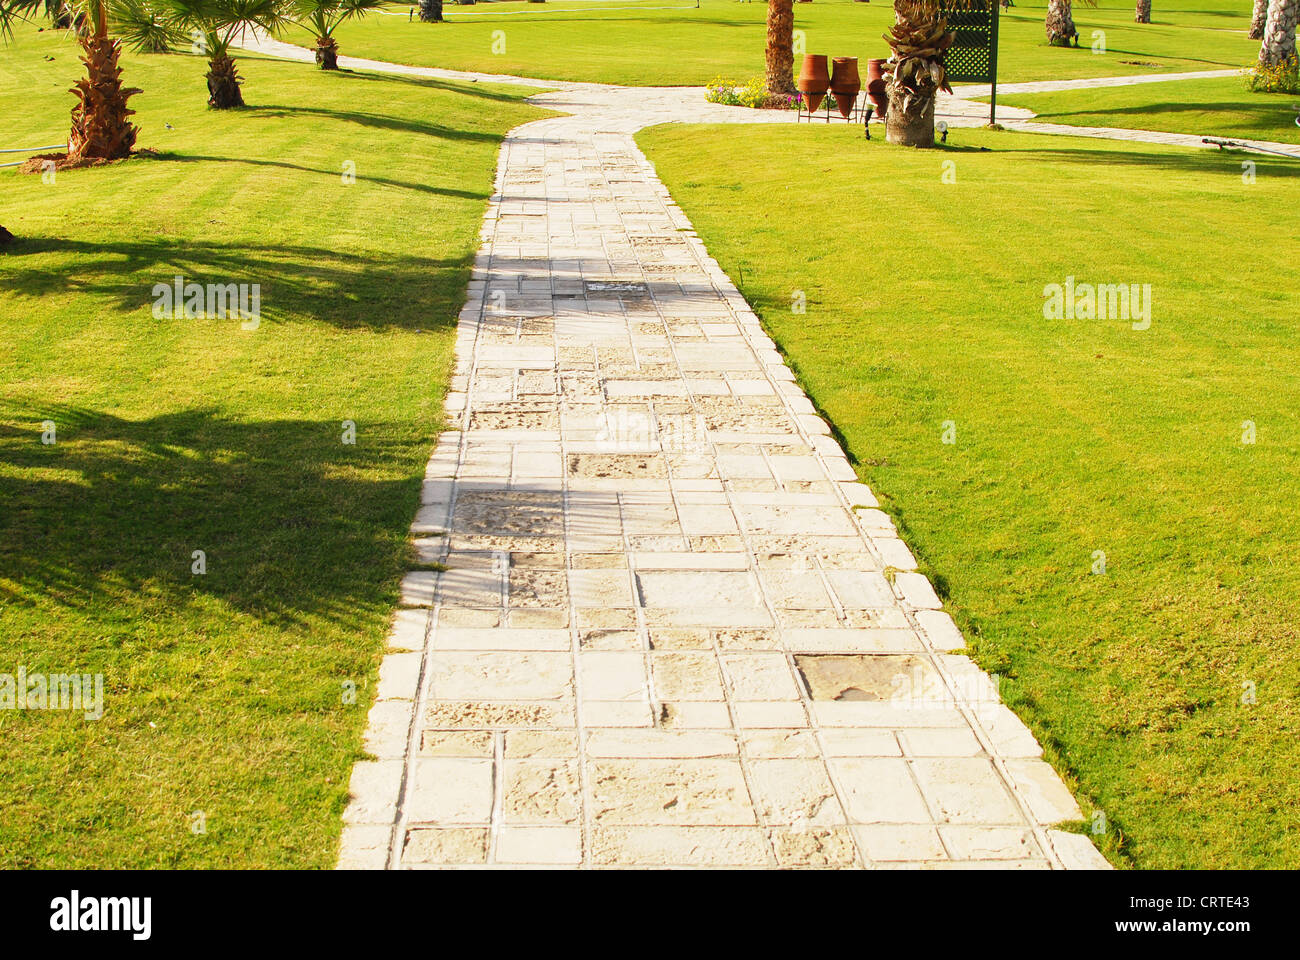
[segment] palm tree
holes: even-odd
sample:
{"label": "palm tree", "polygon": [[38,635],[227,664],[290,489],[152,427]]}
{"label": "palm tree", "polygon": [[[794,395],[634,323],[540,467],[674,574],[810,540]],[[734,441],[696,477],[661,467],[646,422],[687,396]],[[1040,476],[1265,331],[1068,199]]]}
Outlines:
{"label": "palm tree", "polygon": [[[1049,0],[1045,23],[1046,35],[1050,45],[1060,46],[1078,45],[1078,32],[1073,21],[1071,0]],[[1096,6],[1096,0],[1080,0],[1087,5]]]}
{"label": "palm tree", "polygon": [[333,36],[334,30],[346,20],[363,16],[366,12],[380,7],[387,0],[291,0],[291,17],[297,23],[312,30],[316,36],[315,60],[322,70],[337,70],[338,45]]}
{"label": "palm tree", "polygon": [[1151,21],[1151,0],[1137,0],[1135,12],[1135,23],[1149,24]]}
{"label": "palm tree", "polygon": [[268,33],[278,33],[288,22],[286,0],[160,0],[168,10],[170,26],[194,35],[203,52],[208,56],[209,70],[207,76],[210,106],[217,109],[226,109],[243,106],[241,82],[231,50],[235,41],[241,39],[249,30],[260,29]]}
{"label": "palm tree", "polygon": [[[86,68],[86,76],[76,82],[72,90],[78,101],[72,112],[72,128],[69,136],[68,163],[74,165],[90,160],[115,160],[125,158],[134,146],[138,129],[128,118],[135,113],[126,102],[141,90],[123,87],[119,63],[122,41],[109,35],[110,0],[88,0],[83,4],[88,29],[77,38],[83,52],[81,59]],[[130,10],[147,10],[141,2],[119,10],[129,16]],[[114,5],[111,13],[118,13],[119,9]]]}
{"label": "palm tree", "polygon": [[[884,68],[889,108],[885,115],[887,141],[911,146],[930,147],[934,145],[934,109],[938,91],[952,92],[945,75],[944,56],[954,40],[937,0],[894,0],[895,24],[884,36],[893,54]],[[967,5],[961,0],[953,0],[949,6]],[[978,4],[986,0],[970,0]]]}
{"label": "palm tree", "polygon": [[1271,67],[1293,61],[1297,55],[1296,39],[1297,9],[1300,0],[1270,0],[1265,30],[1259,56],[1259,65]]}
{"label": "palm tree", "polygon": [[443,17],[442,12],[443,4],[442,0],[419,0],[419,19],[423,22],[443,22]]}
{"label": "palm tree", "polygon": [[769,0],[767,16],[766,71],[766,85],[769,93],[774,95],[795,94],[793,56],[793,0]]}
{"label": "palm tree", "polygon": [[1269,0],[1254,0],[1252,19],[1248,35],[1250,39],[1263,40],[1269,5]]}

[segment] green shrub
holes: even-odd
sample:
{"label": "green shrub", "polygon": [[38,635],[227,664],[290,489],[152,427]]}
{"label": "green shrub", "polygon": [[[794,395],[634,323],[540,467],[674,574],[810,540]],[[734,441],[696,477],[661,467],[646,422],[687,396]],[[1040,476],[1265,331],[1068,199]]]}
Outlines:
{"label": "green shrub", "polygon": [[1295,54],[1291,57],[1272,65],[1257,65],[1246,71],[1246,88],[1253,92],[1282,93],[1293,94],[1300,93],[1300,59]]}
{"label": "green shrub", "polygon": [[800,101],[800,95],[768,95],[765,78],[760,74],[743,83],[730,78],[718,77],[710,81],[706,88],[706,100],[713,103],[759,109],[796,109]]}

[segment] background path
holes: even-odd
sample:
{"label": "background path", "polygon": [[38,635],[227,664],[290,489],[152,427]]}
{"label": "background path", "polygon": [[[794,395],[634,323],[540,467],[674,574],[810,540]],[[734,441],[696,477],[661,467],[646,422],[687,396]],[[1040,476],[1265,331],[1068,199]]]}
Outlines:
{"label": "background path", "polygon": [[[637,103],[643,126],[666,122],[792,123],[796,117],[785,111],[754,110],[710,104],[704,101],[704,87],[631,87],[546,80],[403,65],[343,56],[338,60],[345,69],[365,70],[461,81],[513,83],[562,92],[569,96],[555,100],[551,95],[539,95],[536,101],[560,109],[595,112],[620,112]],[[999,105],[996,118],[1005,128],[1024,132],[1121,140],[1187,147],[1218,149],[1202,142],[1202,135],[1044,123],[1035,121],[1032,110]],[[999,94],[1027,93],[1118,86],[1238,75],[1238,70],[1216,70],[1141,76],[1092,78],[1000,84]],[[935,115],[955,127],[972,127],[987,124],[988,106],[967,98],[989,95],[988,85],[955,86],[953,95],[940,94]],[[250,38],[244,48],[278,57],[305,62],[314,62],[313,51],[260,35]],[[1223,138],[1283,153],[1300,158],[1300,145],[1238,138]]]}

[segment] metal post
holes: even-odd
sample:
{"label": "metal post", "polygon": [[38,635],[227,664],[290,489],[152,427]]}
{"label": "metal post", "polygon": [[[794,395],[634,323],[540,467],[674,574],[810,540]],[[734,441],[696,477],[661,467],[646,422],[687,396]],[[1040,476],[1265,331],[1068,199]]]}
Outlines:
{"label": "metal post", "polygon": [[990,97],[990,126],[995,122],[997,72],[999,32],[999,0],[986,0],[990,7],[991,23],[990,77],[991,86]]}

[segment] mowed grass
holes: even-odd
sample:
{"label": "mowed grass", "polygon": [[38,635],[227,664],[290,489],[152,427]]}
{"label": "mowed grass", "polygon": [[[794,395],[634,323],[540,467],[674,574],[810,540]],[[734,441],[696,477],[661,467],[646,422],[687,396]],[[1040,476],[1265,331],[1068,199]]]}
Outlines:
{"label": "mowed grass", "polygon": [[[94,169],[58,173],[56,182],[0,170],[0,221],[22,239],[0,261],[0,674],[103,673],[106,711],[98,722],[64,712],[0,710],[0,866],[13,867],[325,867],[333,865],[343,809],[400,576],[409,561],[407,535],[427,457],[438,428],[455,327],[504,130],[545,113],[522,103],[512,89],[319,72],[309,66],[240,59],[249,109],[222,113],[207,110],[203,60],[189,56],[125,57],[125,80],[146,91],[133,99],[148,156]],[[25,28],[0,54],[0,107],[6,148],[57,143],[68,131],[69,87],[82,72],[72,42]],[[259,283],[261,327],[243,331],[237,319],[153,319],[152,288],[179,275],[196,282]],[[206,554],[206,575],[191,573],[196,549]],[[56,444],[41,443],[45,420],[56,424]],[[344,443],[345,420],[355,422],[356,443]],[[342,183],[347,162],[355,163],[356,183]]]}
{"label": "mowed grass", "polygon": [[[1300,866],[1300,666],[1300,472],[1299,290],[1293,279],[1300,227],[1278,214],[1300,186],[1297,164],[1259,155],[1257,183],[1243,184],[1239,157],[1206,152],[986,131],[956,131],[945,150],[917,151],[864,140],[855,128],[747,127],[745,164],[734,164],[736,128],[669,126],[643,132],[640,142],[714,254],[756,309],[947,601],[982,667],[1002,675],[1004,698],[1030,725],[1075,788],[1088,818],[1105,813],[1103,848],[1116,863],[1150,868]],[[1081,282],[1152,284],[1151,328],[1137,331],[1129,320],[1044,319],[1044,287],[1072,276]],[[1223,238],[1256,237],[1249,255],[1235,256]],[[790,309],[797,290],[807,298],[805,315]],[[957,182],[940,180],[949,160]]]}
{"label": "mowed grass", "polygon": [[999,103],[1033,110],[1042,121],[1078,126],[1103,126],[1300,144],[1300,127],[1295,123],[1300,112],[1300,97],[1286,94],[1255,93],[1246,90],[1243,79],[1234,77],[1153,83],[1127,87],[1090,89],[1034,94],[1010,94],[999,98]]}
{"label": "mowed grass", "polygon": [[[409,3],[389,5],[391,15],[375,14],[343,26],[337,34],[343,54],[417,65],[565,80],[637,85],[701,85],[720,75],[742,80],[764,71],[766,3],[734,0],[700,0],[700,6],[673,0],[608,0],[602,3],[549,0],[543,5],[515,2],[444,6],[445,24],[408,22]],[[999,77],[1003,82],[1230,68],[1246,65],[1258,54],[1259,43],[1247,39],[1251,0],[1187,0],[1174,11],[1155,11],[1155,24],[1135,25],[1131,0],[1102,0],[1099,8],[1076,7],[1074,15],[1082,46],[1078,49],[1049,48],[1043,31],[1047,0],[1024,0],[1000,15]],[[818,0],[795,5],[795,28],[802,31],[807,52],[868,58],[889,56],[883,34],[894,18],[889,0],[861,4],[848,0]],[[1093,30],[1105,32],[1106,53],[1092,53]],[[310,46],[307,32],[295,29],[286,38]]]}

